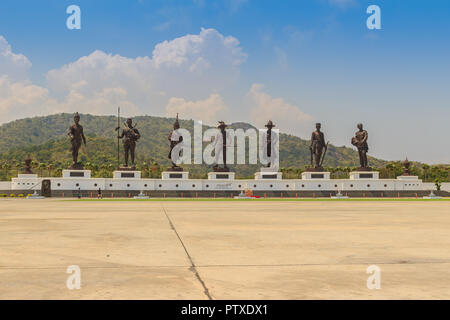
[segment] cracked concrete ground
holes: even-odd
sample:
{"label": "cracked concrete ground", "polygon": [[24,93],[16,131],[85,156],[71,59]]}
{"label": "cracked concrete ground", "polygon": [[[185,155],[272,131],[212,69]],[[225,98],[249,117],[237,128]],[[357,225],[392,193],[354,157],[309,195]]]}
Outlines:
{"label": "cracked concrete ground", "polygon": [[[0,200],[0,299],[450,299],[450,202],[411,202],[399,201],[329,202],[323,201],[303,202],[163,201],[94,201],[40,200]],[[67,266],[78,265],[81,270],[81,290],[70,290],[66,288]],[[381,290],[369,290],[365,283],[369,276],[365,271],[371,264],[381,267]]]}

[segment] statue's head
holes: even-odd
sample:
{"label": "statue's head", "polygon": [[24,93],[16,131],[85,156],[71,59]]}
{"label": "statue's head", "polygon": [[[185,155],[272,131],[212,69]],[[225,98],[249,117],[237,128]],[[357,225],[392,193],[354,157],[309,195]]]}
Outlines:
{"label": "statue's head", "polygon": [[128,126],[129,127],[133,126],[132,125],[132,119],[130,118],[129,117],[126,121],[126,123]]}
{"label": "statue's head", "polygon": [[272,129],[274,126],[275,128],[275,126],[272,121],[273,120],[269,120],[267,124],[265,125],[268,129]]}
{"label": "statue's head", "polygon": [[180,128],[180,126],[178,118],[178,114],[177,112],[176,120],[173,125],[174,130],[176,130]]}
{"label": "statue's head", "polygon": [[321,123],[316,123],[316,128],[319,132],[321,128]]}
{"label": "statue's head", "polygon": [[358,129],[361,130],[363,129],[363,124],[361,123],[360,122],[357,126]]}
{"label": "statue's head", "polygon": [[227,126],[224,121],[219,121],[219,126],[217,127],[223,131],[224,129],[225,131],[225,129]]}
{"label": "statue's head", "polygon": [[80,120],[80,116],[77,111],[74,115],[74,121],[77,125],[78,124]]}

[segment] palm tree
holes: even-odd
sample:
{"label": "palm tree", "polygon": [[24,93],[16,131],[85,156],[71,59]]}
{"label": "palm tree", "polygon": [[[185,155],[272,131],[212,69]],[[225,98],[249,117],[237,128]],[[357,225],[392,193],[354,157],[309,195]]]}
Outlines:
{"label": "palm tree", "polygon": [[389,162],[391,163],[386,164],[386,166],[385,167],[388,172],[389,179],[390,178],[392,178],[392,171],[394,170],[394,166],[393,163]]}
{"label": "palm tree", "polygon": [[46,165],[43,163],[39,163],[38,165],[38,169],[40,173],[41,178],[43,174],[42,175],[42,171],[46,168]]}
{"label": "palm tree", "polygon": [[20,170],[22,166],[20,165],[22,165],[21,162],[17,161],[16,161],[14,165],[16,169],[16,175],[20,174],[19,173],[19,169]]}
{"label": "palm tree", "polygon": [[345,173],[346,177],[348,177],[350,172],[351,172],[352,168],[348,166],[347,166],[343,168],[343,170]]}
{"label": "palm tree", "polygon": [[52,175],[52,171],[55,169],[55,165],[52,163],[48,164],[47,166],[49,177],[53,176]]}
{"label": "palm tree", "polygon": [[148,171],[149,167],[147,162],[145,160],[142,164],[142,170],[144,174],[144,177],[148,177]]}

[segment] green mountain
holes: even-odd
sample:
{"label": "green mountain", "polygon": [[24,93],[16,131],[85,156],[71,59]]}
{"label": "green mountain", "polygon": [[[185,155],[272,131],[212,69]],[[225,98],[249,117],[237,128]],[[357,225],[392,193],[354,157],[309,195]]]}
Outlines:
{"label": "green mountain", "polygon": [[[46,164],[53,168],[67,168],[71,162],[70,145],[67,130],[73,122],[73,114],[62,113],[48,116],[23,119],[0,125],[0,162],[6,162],[19,167],[28,154],[35,162]],[[117,118],[113,116],[96,116],[82,113],[80,122],[83,126],[87,140],[87,147],[83,146],[80,152],[80,160],[86,165],[112,170],[117,164],[117,133],[114,129],[117,125]],[[168,153],[169,148],[167,138],[172,129],[174,118],[169,118],[146,116],[133,117],[142,137],[138,142],[137,151],[137,160],[138,166],[145,167],[148,163],[153,165],[159,164],[163,168],[169,164]],[[280,167],[285,168],[303,168],[308,165],[310,161],[309,142],[296,136],[280,133]],[[324,163],[324,167],[356,167],[359,163],[357,152],[351,148],[341,147],[330,145]],[[261,165],[237,165],[233,167],[239,177],[247,177],[252,175]],[[210,169],[203,165],[184,166],[189,169],[192,177],[204,176]],[[180,120],[181,127],[193,132],[193,120]],[[372,167],[383,167],[387,162],[370,157],[369,162]],[[253,126],[246,123],[233,123],[230,128],[240,128],[247,129]],[[120,143],[121,153],[122,159],[122,147]]]}

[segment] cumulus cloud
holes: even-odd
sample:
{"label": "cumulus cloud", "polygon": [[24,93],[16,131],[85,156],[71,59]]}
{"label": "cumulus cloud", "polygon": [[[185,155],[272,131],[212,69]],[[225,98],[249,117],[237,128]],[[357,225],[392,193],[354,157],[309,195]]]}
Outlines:
{"label": "cumulus cloud", "polygon": [[48,113],[50,110],[58,108],[55,100],[50,98],[47,89],[42,87],[31,84],[29,81],[19,82],[14,82],[7,76],[2,76],[0,79],[0,115],[3,121],[7,121],[23,117],[41,115]]}
{"label": "cumulus cloud", "polygon": [[14,53],[10,45],[4,37],[0,35],[0,117],[2,122],[13,120],[22,117],[46,114],[49,108],[54,108],[56,102],[50,98],[49,93],[47,89],[33,84],[28,79],[28,73],[32,63],[22,54]]}
{"label": "cumulus cloud", "polygon": [[[61,68],[49,71],[47,75],[47,83],[51,93],[61,99],[76,95],[78,102],[91,105],[91,101],[95,99],[98,103],[88,108],[101,112],[118,104],[126,104],[132,108],[131,113],[141,112],[156,113],[163,110],[155,110],[155,104],[163,107],[168,97],[178,97],[182,96],[188,99],[193,99],[199,96],[204,96],[222,89],[231,83],[239,74],[239,66],[246,60],[246,55],[242,50],[237,39],[230,36],[224,36],[214,29],[202,29],[198,35],[188,35],[169,41],[165,41],[156,45],[151,57],[140,57],[133,59],[97,51]],[[68,100],[66,106],[72,106]]]}
{"label": "cumulus cloud", "polygon": [[281,98],[274,98],[263,91],[264,86],[260,84],[253,84],[246,96],[246,102],[249,107],[249,116],[253,124],[262,129],[268,120],[272,120],[281,131],[293,134],[306,135],[314,119],[309,115],[304,113],[297,107],[288,103]]}
{"label": "cumulus cloud", "polygon": [[17,54],[13,53],[11,47],[4,37],[0,35],[0,76],[4,76],[6,75],[11,79],[15,81],[18,80],[24,80],[27,78],[27,74],[31,66],[31,62],[22,54]]}
{"label": "cumulus cloud", "polygon": [[[239,75],[239,67],[248,57],[243,51],[238,40],[231,36],[225,36],[216,30],[202,28],[199,34],[190,34],[168,41],[164,41],[156,45],[151,56],[130,58],[97,50],[71,63],[50,71],[46,75],[46,88],[32,85],[27,79],[26,75],[31,64],[25,56],[13,53],[10,46],[3,37],[0,37],[0,77],[7,77],[2,79],[2,90],[9,93],[1,97],[0,113],[14,115],[13,109],[21,105],[20,87],[28,92],[29,105],[39,109],[39,113],[52,112],[72,112],[77,111],[98,114],[110,113],[119,104],[126,114],[164,114],[169,97],[182,97],[189,102],[221,90],[231,84]],[[215,94],[202,103],[220,102],[219,107],[224,108],[223,104]],[[16,116],[27,116],[28,114],[20,112]],[[171,100],[168,105],[173,105],[175,100]],[[10,116],[2,121],[11,120]]]}
{"label": "cumulus cloud", "polygon": [[166,107],[166,117],[174,117],[178,112],[180,118],[198,120],[202,120],[205,124],[214,125],[219,120],[227,121],[229,118],[229,110],[222,98],[219,94],[211,94],[209,97],[203,100],[193,101],[186,101],[185,99],[172,97]]}

